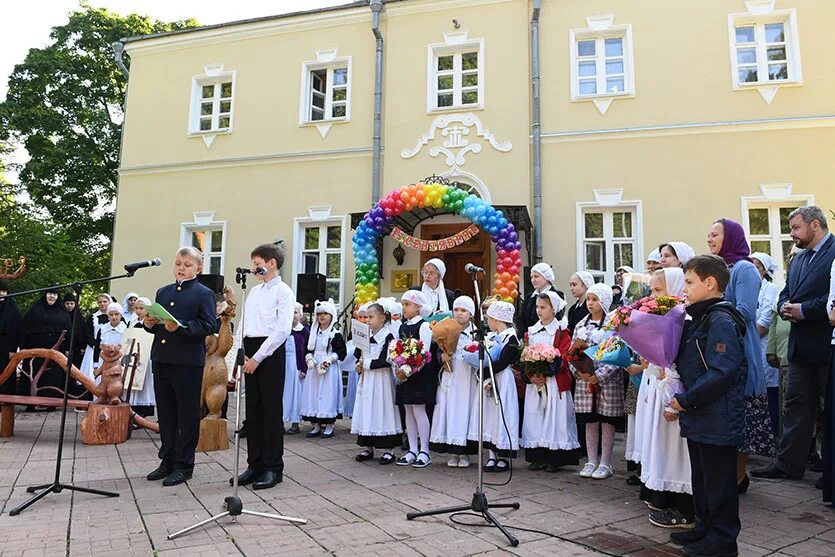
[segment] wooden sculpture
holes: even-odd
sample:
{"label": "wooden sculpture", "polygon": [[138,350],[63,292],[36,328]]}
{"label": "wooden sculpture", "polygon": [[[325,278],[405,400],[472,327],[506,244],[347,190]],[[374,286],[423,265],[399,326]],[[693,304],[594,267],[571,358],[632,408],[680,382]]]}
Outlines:
{"label": "wooden sculpture", "polygon": [[94,371],[95,377],[101,377],[100,382],[96,390],[97,398],[93,403],[108,405],[118,405],[122,402],[121,397],[123,389],[123,369],[120,362],[121,358],[121,347],[118,345],[111,345],[101,344],[101,356],[104,364]]}
{"label": "wooden sculpture", "polygon": [[234,344],[231,326],[231,321],[235,317],[236,301],[233,289],[225,287],[223,293],[224,300],[220,314],[221,325],[218,336],[212,335],[206,338],[206,360],[203,378],[201,398],[201,413],[203,417],[200,423],[200,435],[196,451],[203,452],[228,449],[227,421],[221,417],[222,409],[227,397],[228,371],[225,358]]}
{"label": "wooden sculpture", "polygon": [[26,257],[20,256],[17,262],[17,267],[15,271],[15,263],[13,259],[8,259],[2,260],[2,268],[0,268],[0,279],[13,280],[19,278],[25,274],[26,270]]}

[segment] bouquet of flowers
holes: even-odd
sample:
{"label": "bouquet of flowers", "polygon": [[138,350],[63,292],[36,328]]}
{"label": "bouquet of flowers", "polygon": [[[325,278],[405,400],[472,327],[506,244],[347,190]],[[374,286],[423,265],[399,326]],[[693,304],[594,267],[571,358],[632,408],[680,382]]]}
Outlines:
{"label": "bouquet of flowers", "polygon": [[620,338],[649,362],[668,369],[675,360],[678,351],[686,314],[682,298],[672,296],[660,296],[656,298],[645,297],[626,307],[618,308],[610,322]]}
{"label": "bouquet of flowers", "polygon": [[621,339],[613,336],[597,345],[587,349],[584,353],[591,359],[602,364],[613,365],[619,367],[628,367],[632,362],[632,353],[630,349]]}
{"label": "bouquet of flowers", "polygon": [[[526,374],[530,377],[538,377],[543,378],[553,376],[558,372],[561,365],[561,354],[554,346],[547,344],[537,344],[531,345],[527,343],[527,334],[520,359],[524,366]],[[547,403],[547,384],[537,385],[537,392],[540,397],[540,405],[543,409]]]}
{"label": "bouquet of flowers", "polygon": [[592,373],[594,370],[594,363],[586,353],[586,350],[590,348],[588,342],[578,338],[573,341],[565,356],[566,360],[570,362],[573,367],[577,370],[586,373]]}
{"label": "bouquet of flowers", "polygon": [[422,341],[412,338],[407,338],[394,341],[390,344],[388,351],[388,359],[395,365],[397,370],[405,374],[407,378],[413,374],[418,372],[431,358],[430,352],[426,351]]}

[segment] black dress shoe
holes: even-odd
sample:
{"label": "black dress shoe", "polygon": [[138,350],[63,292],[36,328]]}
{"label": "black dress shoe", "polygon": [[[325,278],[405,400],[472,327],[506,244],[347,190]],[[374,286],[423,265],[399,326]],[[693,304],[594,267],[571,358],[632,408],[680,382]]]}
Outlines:
{"label": "black dress shoe", "polygon": [[271,471],[265,471],[258,479],[253,485],[253,490],[258,490],[271,488],[278,484],[282,482],[282,476],[275,472]]}
{"label": "black dress shoe", "polygon": [[[243,473],[239,475],[238,480],[238,484],[241,486],[245,486],[250,484],[254,482],[261,476],[261,472],[248,467]],[[229,483],[233,486],[233,479],[235,478],[230,478]]]}
{"label": "black dress shoe", "polygon": [[794,477],[780,469],[775,463],[765,468],[754,470],[752,470],[750,475],[755,478],[772,479],[795,479]]}
{"label": "black dress shoe", "polygon": [[670,541],[674,544],[681,546],[693,544],[701,540],[706,536],[707,532],[703,529],[697,527],[691,530],[681,531],[674,532],[670,534]]}
{"label": "black dress shoe", "polygon": [[242,438],[246,438],[248,434],[246,420],[242,425],[239,430],[239,438],[244,439]]}
{"label": "black dress shoe", "polygon": [[169,487],[181,484],[192,478],[192,472],[185,470],[179,469],[174,471],[168,475],[163,482],[163,486]]}
{"label": "black dress shoe", "polygon": [[823,477],[820,477],[816,482],[815,484],[815,488],[821,490],[823,489]]}
{"label": "black dress shoe", "polygon": [[748,474],[746,473],[743,479],[738,485],[738,494],[744,494],[746,493],[748,489],[750,484],[750,480]]}
{"label": "black dress shoe", "polygon": [[681,551],[688,557],[737,557],[739,551],[734,547],[730,547],[712,542],[703,539],[703,540],[694,543],[683,547]]}
{"label": "black dress shoe", "polygon": [[147,481],[156,481],[164,479],[170,474],[172,470],[168,465],[164,464],[160,464],[160,466],[146,476]]}

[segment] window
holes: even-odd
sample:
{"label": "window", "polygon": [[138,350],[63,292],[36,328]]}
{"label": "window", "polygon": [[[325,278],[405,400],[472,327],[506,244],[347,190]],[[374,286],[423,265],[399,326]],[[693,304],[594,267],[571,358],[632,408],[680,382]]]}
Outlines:
{"label": "window", "polygon": [[633,76],[631,26],[627,25],[596,30],[590,29],[570,31],[571,61],[571,96],[573,101],[606,97],[627,96],[634,95],[634,80]]}
{"label": "window", "polygon": [[214,226],[210,227],[188,227],[189,239],[189,244],[202,252],[204,257],[203,272],[209,274],[223,274],[224,242],[224,231],[222,226]]}
{"label": "window", "polygon": [[311,123],[336,120],[348,120],[350,116],[350,92],[351,70],[350,57],[326,62],[308,62],[303,64],[303,79],[301,123]]}
{"label": "window", "polygon": [[192,94],[192,103],[189,128],[189,134],[206,134],[231,132],[233,125],[233,115],[235,80],[235,72],[221,73],[212,68],[207,68],[207,74],[193,77]]}
{"label": "window", "polygon": [[483,39],[451,45],[433,45],[429,47],[428,98],[428,111],[461,108],[480,108],[484,106],[483,69]]}
{"label": "window", "polygon": [[799,83],[801,79],[801,71],[795,10],[786,10],[763,15],[737,14],[729,16],[729,30],[730,36],[733,86],[736,90],[755,85],[766,85],[771,86],[789,83]]}
{"label": "window", "polygon": [[302,225],[300,231],[300,250],[299,267],[301,273],[322,273],[326,278],[326,296],[333,299],[338,307],[341,301],[343,268],[343,226],[341,222],[330,222],[328,223],[315,223]]}
{"label": "window", "polygon": [[614,278],[615,269],[625,265],[635,267],[636,238],[634,222],[636,218],[635,212],[627,207],[610,209],[585,209],[582,214],[582,268],[592,273],[598,281],[602,280],[607,283],[611,284]]}
{"label": "window", "polygon": [[790,237],[790,231],[788,219],[789,214],[800,205],[805,205],[805,203],[793,203],[789,202],[762,206],[749,206],[747,211],[748,223],[748,235],[752,252],[763,252],[772,256],[778,264],[778,277],[782,278],[787,257],[794,244]]}

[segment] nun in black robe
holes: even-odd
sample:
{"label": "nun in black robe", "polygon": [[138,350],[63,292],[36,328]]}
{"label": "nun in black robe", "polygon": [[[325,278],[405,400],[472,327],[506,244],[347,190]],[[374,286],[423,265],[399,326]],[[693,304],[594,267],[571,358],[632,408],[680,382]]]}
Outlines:
{"label": "nun in black robe", "polygon": [[[45,293],[30,309],[24,316],[21,334],[20,344],[22,349],[37,348],[54,348],[63,353],[67,352],[71,330],[71,323],[70,316],[61,302],[57,289]],[[37,393],[32,393],[32,386],[28,377],[22,375],[18,384],[18,393],[25,396],[33,395],[51,397],[62,397],[65,373],[57,363],[49,362],[43,374],[37,384]],[[32,368],[36,376],[42,364],[43,359],[34,359]],[[55,345],[63,332],[65,337],[58,346]],[[28,362],[26,366],[28,372]]]}
{"label": "nun in black robe", "polygon": [[[2,297],[10,291],[7,281],[0,279],[0,373],[8,365],[11,354],[18,350],[20,333],[22,322],[21,314],[14,299]],[[0,384],[0,394],[16,394],[16,374],[13,373],[4,383]]]}

